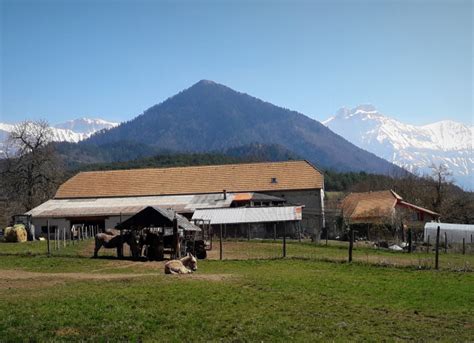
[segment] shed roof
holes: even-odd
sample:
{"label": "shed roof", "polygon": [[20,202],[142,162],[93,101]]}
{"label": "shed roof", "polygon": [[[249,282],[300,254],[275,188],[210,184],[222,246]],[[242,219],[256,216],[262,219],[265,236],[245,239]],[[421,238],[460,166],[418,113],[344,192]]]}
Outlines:
{"label": "shed roof", "polygon": [[183,216],[170,209],[159,208],[159,207],[148,206],[123,222],[117,225],[117,229],[134,230],[138,230],[147,227],[172,227],[174,218],[177,218],[179,228],[187,231],[201,231],[201,229],[196,225],[190,222]]}
{"label": "shed roof", "polygon": [[269,191],[313,189],[323,189],[323,174],[307,161],[287,161],[285,162],[269,162],[203,166],[123,170],[82,172],[62,184],[55,195],[55,199],[74,198],[114,197],[166,195],[218,193],[224,190],[231,192]]}
{"label": "shed roof", "polygon": [[192,219],[195,220],[209,220],[211,224],[229,224],[252,223],[273,222],[298,221],[302,219],[302,206],[276,206],[274,207],[244,207],[230,208],[208,209],[201,209],[194,212]]}

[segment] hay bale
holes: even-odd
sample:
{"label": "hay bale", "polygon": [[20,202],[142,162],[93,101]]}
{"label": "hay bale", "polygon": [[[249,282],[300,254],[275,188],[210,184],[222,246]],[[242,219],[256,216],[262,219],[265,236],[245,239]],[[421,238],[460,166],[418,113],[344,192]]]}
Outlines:
{"label": "hay bale", "polygon": [[18,224],[13,227],[7,227],[4,231],[4,238],[6,242],[26,242],[27,240],[27,232],[24,225],[22,224]]}

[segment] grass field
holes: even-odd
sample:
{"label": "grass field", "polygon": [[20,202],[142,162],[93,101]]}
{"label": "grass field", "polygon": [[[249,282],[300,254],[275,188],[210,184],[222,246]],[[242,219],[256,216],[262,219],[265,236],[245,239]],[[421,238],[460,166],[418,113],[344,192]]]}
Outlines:
{"label": "grass field", "polygon": [[[118,261],[109,258],[89,259],[91,241],[61,250],[63,255],[49,258],[41,254],[45,245],[38,243],[8,245],[0,243],[0,341],[49,340],[240,341],[283,341],[412,340],[471,341],[474,336],[474,273],[452,269],[438,271],[417,269],[412,267],[382,267],[375,261],[364,262],[365,248],[357,249],[361,261],[352,264],[324,261],[325,256],[334,261],[345,255],[344,247],[317,247],[307,244],[289,244],[288,251],[307,258],[263,259],[274,255],[281,246],[258,242],[226,242],[227,257],[243,258],[253,251],[257,260],[200,261],[198,272],[190,276],[169,276],[163,274],[163,262]],[[378,252],[384,259],[386,255],[402,260],[408,255]],[[458,257],[447,254],[443,261],[456,261]]]}

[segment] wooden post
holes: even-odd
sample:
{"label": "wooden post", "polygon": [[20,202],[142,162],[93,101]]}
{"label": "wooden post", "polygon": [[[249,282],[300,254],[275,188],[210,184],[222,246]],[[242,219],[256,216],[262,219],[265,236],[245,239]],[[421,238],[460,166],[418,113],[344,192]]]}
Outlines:
{"label": "wooden post", "polygon": [[439,248],[440,230],[440,226],[438,226],[437,229],[436,241],[435,250],[435,268],[436,270],[439,269]]}
{"label": "wooden post", "polygon": [[[277,223],[274,223],[273,228],[273,240],[276,241],[277,234],[276,233],[276,229]],[[471,236],[471,244],[472,242],[472,234]]]}
{"label": "wooden post", "polygon": [[430,235],[428,235],[427,240],[427,253],[429,253],[430,247]]}
{"label": "wooden post", "polygon": [[224,238],[227,239],[227,227],[225,223],[224,226]]}
{"label": "wooden post", "polygon": [[445,244],[445,253],[447,253],[448,248],[448,244],[447,235],[446,231],[444,232]]}
{"label": "wooden post", "polygon": [[[121,226],[120,227],[120,246],[118,250],[117,249],[118,254],[118,258],[122,258],[123,256],[123,243],[124,245],[123,238],[123,230]],[[122,224],[122,214],[120,211],[120,224]],[[164,228],[163,229],[164,231]]]}
{"label": "wooden post", "polygon": [[298,241],[301,242],[302,238],[302,234],[301,223],[300,221],[296,221],[296,225],[298,229]]}
{"label": "wooden post", "polygon": [[173,220],[173,240],[174,254],[174,258],[180,258],[179,240],[178,221],[176,215],[175,216]]}
{"label": "wooden post", "polygon": [[224,259],[223,258],[223,248],[222,241],[223,231],[222,224],[220,224],[219,238],[220,252],[220,260]]}
{"label": "wooden post", "polygon": [[465,255],[465,239],[463,236],[462,250],[462,254]]}
{"label": "wooden post", "polygon": [[248,222],[247,233],[247,240],[250,241],[250,228],[251,224],[249,223]]}
{"label": "wooden post", "polygon": [[325,245],[328,246],[328,229],[326,226],[325,231],[326,235],[325,239],[326,237],[325,241]]}
{"label": "wooden post", "polygon": [[47,256],[49,257],[51,256],[50,241],[50,229],[49,220],[47,220]]}
{"label": "wooden post", "polygon": [[408,252],[411,253],[412,251],[412,231],[410,227],[408,230]]}
{"label": "wooden post", "polygon": [[64,226],[63,229],[63,246],[66,247],[66,230]]}
{"label": "wooden post", "polygon": [[350,228],[349,231],[349,253],[348,262],[351,263],[353,258],[353,248],[354,236],[354,232],[353,228]]}
{"label": "wooden post", "polygon": [[212,251],[213,247],[213,237],[214,235],[212,226],[211,226],[209,222],[208,227],[208,233],[210,237],[210,248]]}
{"label": "wooden post", "polygon": [[287,223],[285,222],[283,222],[283,257],[286,257],[286,227]]}

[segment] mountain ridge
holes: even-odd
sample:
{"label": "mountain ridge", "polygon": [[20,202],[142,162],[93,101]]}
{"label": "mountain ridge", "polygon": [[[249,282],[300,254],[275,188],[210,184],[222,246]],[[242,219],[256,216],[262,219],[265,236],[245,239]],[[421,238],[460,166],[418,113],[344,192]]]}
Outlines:
{"label": "mountain ridge", "polygon": [[202,80],[160,103],[152,106],[135,118],[105,132],[98,132],[80,143],[78,146],[110,144],[122,141],[141,143],[178,152],[197,152],[220,151],[253,143],[270,144],[278,144],[319,166],[342,171],[366,171],[376,173],[389,174],[406,173],[402,169],[378,157],[355,146],[340,136],[332,132],[319,122],[298,112],[283,108],[209,80]]}
{"label": "mountain ridge", "polygon": [[[112,122],[97,118],[91,118],[82,117],[51,126],[50,124],[51,133],[52,137],[51,138],[52,142],[69,142],[76,143],[89,137],[96,132],[105,129],[109,129],[118,125],[118,123]],[[16,124],[0,123],[0,154],[4,152],[6,141],[10,132],[14,130]]]}
{"label": "mountain ridge", "polygon": [[420,126],[413,125],[404,123],[383,114],[373,107],[368,111],[363,105],[350,109],[345,108],[341,109],[333,116],[323,122],[328,127],[336,133],[343,134],[350,141],[356,145],[407,169],[412,172],[431,174],[430,164],[444,164],[452,171],[454,180],[459,184],[470,189],[474,189],[474,183],[472,179],[474,174],[473,140],[473,128],[451,120],[444,120]]}

